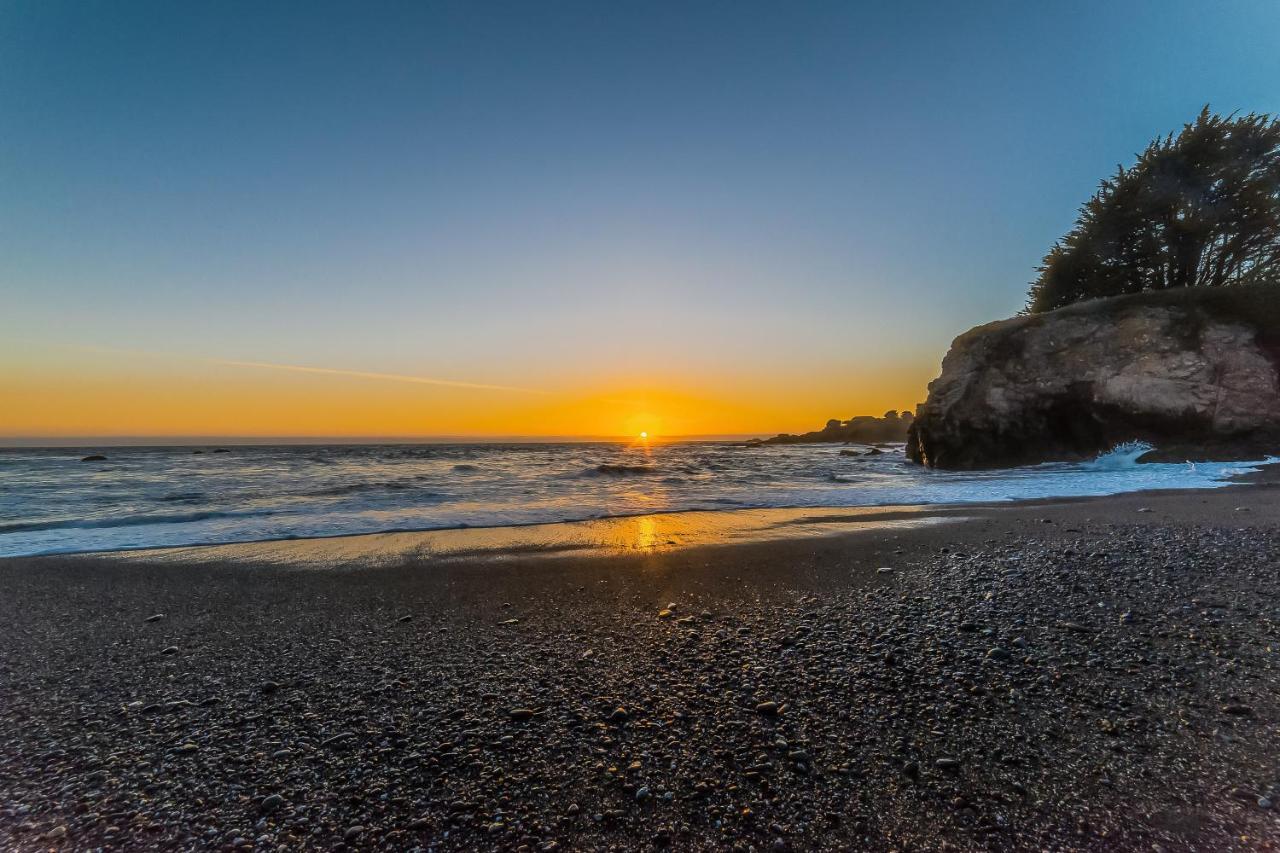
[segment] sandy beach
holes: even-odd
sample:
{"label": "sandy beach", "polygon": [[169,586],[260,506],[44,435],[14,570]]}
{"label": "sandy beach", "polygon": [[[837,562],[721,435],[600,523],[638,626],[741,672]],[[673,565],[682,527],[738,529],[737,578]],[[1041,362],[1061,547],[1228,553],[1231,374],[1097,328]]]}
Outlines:
{"label": "sandy beach", "polygon": [[0,561],[0,848],[8,850],[170,849],[597,850],[1027,849],[1260,850],[1280,843],[1274,800],[1280,793],[1280,665],[1275,651],[1280,610],[1280,490],[1265,476],[1259,484],[1221,489],[950,510],[810,511],[733,517],[732,513],[445,534],[403,534]]}

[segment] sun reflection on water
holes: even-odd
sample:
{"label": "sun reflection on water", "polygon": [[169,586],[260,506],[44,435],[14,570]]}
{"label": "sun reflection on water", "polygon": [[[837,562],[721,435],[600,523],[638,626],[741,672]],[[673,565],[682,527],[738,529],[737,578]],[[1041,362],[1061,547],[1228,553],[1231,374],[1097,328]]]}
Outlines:
{"label": "sun reflection on water", "polygon": [[658,516],[636,516],[626,532],[629,540],[629,547],[636,550],[650,550],[665,544],[662,540]]}
{"label": "sun reflection on water", "polygon": [[[833,509],[827,511],[780,509],[664,513],[545,525],[371,534],[331,538],[284,540],[147,551],[148,559],[189,561],[247,558],[260,563],[358,565],[387,565],[405,560],[458,559],[482,557],[503,559],[573,554],[659,553],[689,546],[794,538],[841,533],[894,529],[963,520],[962,515],[928,515],[917,506]],[[138,558],[138,552],[118,551],[108,556]]]}

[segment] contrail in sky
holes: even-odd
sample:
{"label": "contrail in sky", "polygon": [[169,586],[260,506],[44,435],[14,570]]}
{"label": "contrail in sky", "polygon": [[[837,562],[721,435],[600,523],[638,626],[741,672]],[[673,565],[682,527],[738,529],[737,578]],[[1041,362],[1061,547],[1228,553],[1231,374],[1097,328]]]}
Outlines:
{"label": "contrail in sky", "polygon": [[479,390],[499,391],[529,394],[550,394],[544,390],[502,385],[470,382],[400,374],[351,370],[344,369],[194,356],[176,356],[172,354],[141,351],[128,349],[87,345],[80,345],[75,348],[96,352],[102,352],[160,358],[180,358],[215,365],[351,377],[364,379]]}
{"label": "contrail in sky", "polygon": [[359,378],[461,388],[539,394],[544,394],[549,392],[536,389],[441,379],[408,375],[284,364],[208,358],[200,360],[210,363],[229,366],[278,370],[352,377]]}

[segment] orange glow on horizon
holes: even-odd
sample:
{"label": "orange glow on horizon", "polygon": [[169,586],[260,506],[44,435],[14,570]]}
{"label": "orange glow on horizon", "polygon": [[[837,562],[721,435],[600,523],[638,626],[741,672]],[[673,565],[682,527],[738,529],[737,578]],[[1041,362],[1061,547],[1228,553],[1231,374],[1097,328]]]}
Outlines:
{"label": "orange glow on horizon", "polygon": [[[576,378],[542,382],[523,377],[482,377],[478,382],[421,385],[398,375],[336,370],[267,370],[226,361],[146,358],[117,354],[51,351],[39,358],[29,351],[0,361],[0,438],[162,436],[389,438],[518,436],[537,437],[632,437],[641,444],[686,436],[758,435],[819,429],[826,420],[914,407],[936,367],[931,365],[858,374],[845,368],[792,373],[764,368],[697,376],[686,370],[666,376]],[[520,393],[520,389],[545,388],[543,393]]]}

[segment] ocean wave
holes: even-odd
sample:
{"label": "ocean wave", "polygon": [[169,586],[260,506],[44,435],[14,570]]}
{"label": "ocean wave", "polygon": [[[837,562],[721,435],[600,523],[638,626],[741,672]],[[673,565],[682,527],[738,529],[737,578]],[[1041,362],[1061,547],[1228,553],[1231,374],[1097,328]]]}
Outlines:
{"label": "ocean wave", "polygon": [[[903,464],[901,455],[842,457],[829,445],[780,447],[764,455],[740,453],[736,445],[656,445],[647,454],[622,446],[556,444],[527,446],[363,447],[278,446],[240,449],[194,478],[186,452],[167,449],[118,450],[131,463],[104,480],[78,468],[70,478],[63,464],[65,450],[0,453],[0,556],[194,544],[470,526],[485,527],[697,509],[949,504],[1095,495],[1155,488],[1213,488],[1261,463],[1138,464],[1144,445],[1121,445],[1091,461],[974,472],[937,471]],[[454,465],[477,465],[480,474],[451,472]]]}
{"label": "ocean wave", "polygon": [[198,503],[204,500],[206,496],[202,493],[198,492],[179,492],[165,495],[158,499],[163,502],[184,503]]}
{"label": "ocean wave", "polygon": [[435,450],[429,448],[398,448],[382,454],[381,458],[389,460],[400,459],[419,459],[432,458],[436,456]]}
{"label": "ocean wave", "polygon": [[[424,477],[411,477],[379,482],[368,482],[341,484],[303,493],[302,496],[313,497],[332,497],[373,492],[398,491],[406,491],[420,489]],[[414,498],[444,498],[448,496],[437,492],[423,491],[415,494]]]}
{"label": "ocean wave", "polygon": [[638,476],[655,474],[659,471],[658,466],[642,464],[636,465],[613,463],[603,463],[583,472],[585,476]]}
{"label": "ocean wave", "polygon": [[1135,468],[1140,464],[1137,460],[1143,455],[1155,449],[1153,445],[1144,441],[1128,441],[1117,445],[1104,453],[1100,454],[1093,460],[1082,465],[1086,470],[1115,471]]}
{"label": "ocean wave", "polygon": [[474,472],[479,470],[479,466],[472,464],[455,464],[452,468],[453,471],[460,472]]}
{"label": "ocean wave", "polygon": [[122,516],[97,519],[67,519],[54,521],[22,522],[0,524],[0,535],[5,534],[67,529],[94,529],[188,523],[216,519],[244,518],[270,516],[278,513],[271,511],[251,511],[233,512],[205,511],[201,512]]}

